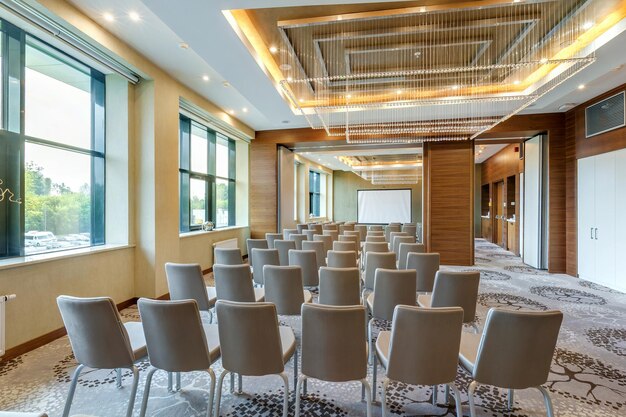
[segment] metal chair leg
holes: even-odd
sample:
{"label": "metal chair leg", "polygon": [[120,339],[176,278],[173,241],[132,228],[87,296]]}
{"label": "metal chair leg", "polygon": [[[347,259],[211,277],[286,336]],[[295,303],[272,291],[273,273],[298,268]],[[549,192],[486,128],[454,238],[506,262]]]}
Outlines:
{"label": "metal chair leg", "polygon": [[454,383],[450,383],[446,385],[446,389],[451,389],[453,393],[456,410],[457,417],[463,417],[461,396],[460,392]]}
{"label": "metal chair leg", "polygon": [[554,417],[554,414],[552,402],[548,390],[541,386],[538,386],[537,389],[542,393],[547,413],[547,417]]}
{"label": "metal chair leg", "polygon": [[122,372],[121,368],[117,368],[116,371],[116,387],[119,389],[123,388],[122,387]]}
{"label": "metal chair leg", "polygon": [[225,376],[230,373],[228,370],[224,370],[220,375],[218,379],[217,386],[217,394],[215,402],[216,402],[215,411],[215,416],[219,416],[220,414],[221,396],[222,392],[223,382]]}
{"label": "metal chair leg", "polygon": [[134,365],[131,369],[133,373],[133,379],[127,412],[127,417],[132,417],[133,413],[134,405],[138,387],[139,377],[139,369]]}
{"label": "metal chair leg", "polygon": [[374,358],[373,348],[374,348],[372,340],[372,335],[373,331],[372,330],[374,319],[375,318],[371,318],[368,323],[368,330],[367,334],[368,338],[369,354],[369,363],[373,365],[373,356]]}
{"label": "metal chair leg", "polygon": [[372,389],[368,383],[366,378],[363,378],[360,382],[365,389],[366,401],[366,417],[371,417],[372,394]]}
{"label": "metal chair leg", "polygon": [[176,391],[180,391],[181,389],[181,374],[182,373],[178,372],[176,374]]}
{"label": "metal chair leg", "polygon": [[213,405],[215,393],[216,379],[214,371],[210,368],[206,371],[209,373],[210,379],[210,388],[208,404],[207,413],[207,417],[211,417],[212,415],[213,409]]}
{"label": "metal chair leg", "polygon": [[304,375],[300,375],[297,380],[297,382],[295,390],[295,416],[293,417],[300,417],[300,406],[301,396],[300,396],[304,383],[306,380],[306,376]]}
{"label": "metal chair leg", "polygon": [[234,394],[235,390],[235,375],[236,374],[232,373],[230,375],[230,390],[231,394]]}
{"label": "metal chair leg", "polygon": [[468,389],[469,408],[470,410],[470,417],[476,417],[476,413],[473,395],[474,395],[474,392],[477,387],[478,383],[476,381],[472,381],[469,386]]}
{"label": "metal chair leg", "polygon": [[75,392],[76,387],[80,374],[85,366],[80,363],[76,369],[73,374],[69,390],[64,409],[62,416],[64,417],[68,417],[71,406]]}
{"label": "metal chair leg", "polygon": [[512,410],[514,403],[514,392],[513,388],[508,390],[508,395],[507,408],[510,412]]}
{"label": "metal chair leg", "polygon": [[141,408],[139,416],[141,417],[145,417],[147,406],[151,384],[152,379],[154,374],[157,370],[158,369],[152,367],[149,371],[147,375],[144,391]]}
{"label": "metal chair leg", "polygon": [[296,349],[294,353],[294,374],[293,378],[294,382],[294,388],[296,387],[298,379],[298,350]]}
{"label": "metal chair leg", "polygon": [[382,388],[381,400],[382,404],[382,417],[385,417],[387,413],[387,393],[390,380],[389,379],[385,377],[383,381]]}
{"label": "metal chair leg", "polygon": [[306,396],[308,391],[308,379],[305,379],[303,383],[303,395]]}
{"label": "metal chair leg", "polygon": [[449,404],[450,392],[450,390],[449,385],[445,385],[444,402],[447,406]]}
{"label": "metal chair leg", "polygon": [[376,355],[374,355],[373,360],[373,367],[372,388],[372,402],[376,404],[377,384],[377,375],[378,361]]}
{"label": "metal chair leg", "polygon": [[437,406],[438,396],[438,387],[439,386],[436,385],[432,386],[433,391],[432,400],[432,404],[433,406]]}
{"label": "metal chair leg", "polygon": [[237,393],[238,395],[242,394],[242,375],[240,374],[238,374],[238,381],[237,379],[238,384],[238,388]]}
{"label": "metal chair leg", "polygon": [[168,372],[168,382],[167,389],[169,393],[173,393],[174,392],[173,381],[173,374],[172,372]]}
{"label": "metal chair leg", "polygon": [[282,372],[282,373],[278,375],[282,378],[284,385],[285,392],[284,393],[283,413],[283,417],[288,417],[289,401],[289,378],[286,372]]}

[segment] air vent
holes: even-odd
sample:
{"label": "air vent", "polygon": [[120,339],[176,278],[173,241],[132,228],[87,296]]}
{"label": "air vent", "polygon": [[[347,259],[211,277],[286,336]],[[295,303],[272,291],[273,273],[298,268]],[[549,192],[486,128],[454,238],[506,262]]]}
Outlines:
{"label": "air vent", "polygon": [[586,108],[585,114],[586,124],[586,137],[588,138],[606,132],[622,127],[626,125],[625,100],[625,92],[621,92],[604,100]]}

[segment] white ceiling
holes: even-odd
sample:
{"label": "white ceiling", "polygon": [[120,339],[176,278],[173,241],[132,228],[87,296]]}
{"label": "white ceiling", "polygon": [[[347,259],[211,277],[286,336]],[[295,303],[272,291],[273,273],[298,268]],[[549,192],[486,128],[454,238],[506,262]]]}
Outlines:
{"label": "white ceiling", "polygon": [[[187,0],[183,2],[168,0],[69,0],[75,5],[108,30],[115,34],[183,83],[227,111],[233,110],[236,117],[256,130],[278,129],[309,126],[303,116],[294,114],[230,26],[221,11],[225,9],[255,8],[379,2],[392,0],[344,1],[332,0]],[[596,62],[536,102],[525,113],[557,112],[563,103],[580,104],[608,90],[626,82],[626,56],[623,52],[623,46],[626,42],[626,31],[598,50]],[[142,19],[138,22],[131,22],[126,13],[132,10],[138,12]],[[106,22],[103,17],[104,12],[113,13],[117,18],[115,22]],[[186,42],[190,49],[184,50],[179,47],[180,42]],[[202,81],[202,75],[209,75],[210,81]],[[583,83],[587,87],[581,91],[576,87]],[[230,87],[223,87],[223,81],[229,81]]]}
{"label": "white ceiling", "polygon": [[353,149],[347,150],[343,149],[339,150],[324,150],[296,152],[298,154],[309,160],[324,166],[330,169],[335,170],[351,171],[351,167],[345,164],[338,159],[339,156],[368,156],[391,155],[396,155],[413,154],[422,155],[422,147],[406,147],[404,148],[377,148],[364,150],[360,149]]}
{"label": "white ceiling", "polygon": [[[481,145],[475,145],[475,163],[478,164],[482,163],[494,155],[507,146],[509,145],[505,144]],[[483,152],[479,152],[480,149]]]}

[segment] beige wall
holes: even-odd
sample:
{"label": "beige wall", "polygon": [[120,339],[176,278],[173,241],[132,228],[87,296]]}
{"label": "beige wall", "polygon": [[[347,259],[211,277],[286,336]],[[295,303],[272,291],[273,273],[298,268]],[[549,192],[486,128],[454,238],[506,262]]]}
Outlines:
{"label": "beige wall", "polygon": [[[119,220],[124,233],[115,232],[116,244],[125,236],[132,247],[51,261],[0,270],[0,293],[15,293],[19,298],[7,305],[7,349],[16,346],[57,329],[62,325],[55,302],[56,295],[63,294],[86,296],[108,295],[118,303],[138,296],[157,297],[168,292],[163,265],[167,261],[199,262],[205,270],[212,265],[212,243],[237,236],[241,248],[245,248],[245,238],[249,236],[248,219],[248,207],[238,207],[237,212],[238,223],[247,227],[208,233],[199,233],[189,237],[179,237],[178,166],[178,152],[179,98],[183,97],[210,113],[229,123],[250,137],[254,137],[254,131],[180,83],[69,4],[60,0],[39,0],[40,4],[138,69],[147,79],[134,86],[129,85],[124,99],[128,104],[128,161],[122,161],[122,167],[128,174],[129,182],[120,188],[128,196],[126,206],[107,211],[107,225]],[[238,167],[238,180],[244,184],[243,191],[237,190],[237,206],[247,204],[249,178],[247,167],[243,170]],[[237,144],[238,164],[248,161],[248,143]]]}
{"label": "beige wall", "polygon": [[403,189],[410,188],[412,191],[412,219],[414,223],[422,223],[422,183],[421,181],[414,185],[401,185],[397,186],[383,185],[374,185],[351,172],[343,171],[334,171],[333,179],[334,199],[334,221],[357,221],[357,190],[364,189]]}

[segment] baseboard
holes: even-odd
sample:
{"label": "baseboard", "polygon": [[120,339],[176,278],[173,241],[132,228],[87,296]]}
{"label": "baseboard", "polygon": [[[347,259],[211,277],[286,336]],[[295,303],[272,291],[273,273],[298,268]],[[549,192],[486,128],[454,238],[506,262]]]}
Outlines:
{"label": "baseboard", "polygon": [[[67,333],[65,327],[57,329],[31,340],[6,350],[5,355],[0,359],[0,363],[10,360],[50,343],[66,335]],[[134,297],[132,298],[117,304],[117,309],[120,311],[137,303],[138,298]]]}

